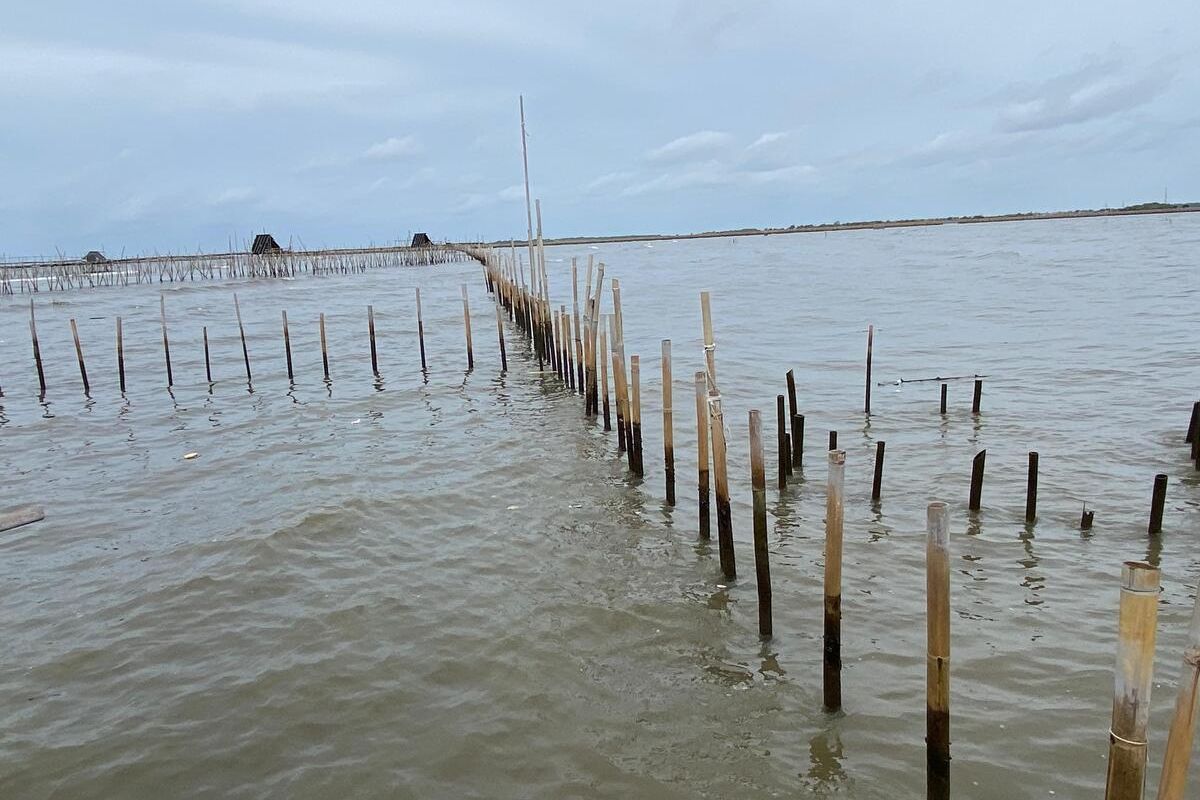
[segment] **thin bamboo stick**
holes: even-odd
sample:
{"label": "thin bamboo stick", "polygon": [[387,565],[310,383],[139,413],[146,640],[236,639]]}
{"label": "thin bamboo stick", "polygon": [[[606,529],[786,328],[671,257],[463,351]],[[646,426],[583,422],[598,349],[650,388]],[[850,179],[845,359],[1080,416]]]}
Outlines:
{"label": "thin bamboo stick", "polygon": [[772,594],[767,535],[765,476],[765,459],[762,436],[762,424],[760,411],[752,409],[749,413],[750,458],[752,485],[753,530],[758,610],[759,632],[761,637],[769,638],[773,635],[772,612]]}
{"label": "thin bamboo stick", "polygon": [[926,689],[927,711],[927,797],[931,800],[949,800],[950,738],[950,610],[949,595],[950,587],[948,510],[945,503],[935,501],[927,507],[927,674]]}
{"label": "thin bamboo stick", "polygon": [[602,397],[603,428],[606,432],[611,430],[611,420],[609,390],[608,361],[609,361],[607,332],[604,328],[607,315],[602,318],[600,326],[599,360],[601,371],[601,383],[600,390]]}
{"label": "thin bamboo stick", "polygon": [[1037,511],[1038,474],[1039,466],[1039,453],[1031,450],[1028,454],[1027,487],[1025,518],[1026,523],[1031,525],[1036,521]]}
{"label": "thin bamboo stick", "polygon": [[427,372],[426,352],[424,338],[423,321],[420,294],[420,288],[416,286],[415,291],[419,347],[421,359],[421,367],[423,372]]}
{"label": "thin bamboo stick", "polygon": [[707,371],[707,377],[710,395],[718,394],[715,366],[715,351],[716,347],[712,324],[710,300],[710,292],[706,290],[701,292],[701,302],[704,343]]}
{"label": "thin bamboo stick", "polygon": [[90,387],[87,375],[82,348],[75,318],[70,318],[70,326],[72,334],[85,395],[90,395]]}
{"label": "thin bamboo stick", "polygon": [[840,710],[842,704],[841,683],[841,616],[843,531],[844,508],[843,502],[845,452],[841,450],[832,450],[828,452],[829,466],[826,512],[826,532],[824,554],[824,616],[823,659],[823,698],[825,710],[833,712]]}
{"label": "thin bamboo stick", "polygon": [[323,368],[325,381],[330,381],[330,373],[327,344],[325,321],[325,315],[322,311],[319,316],[319,329]]}
{"label": "thin bamboo stick", "polygon": [[1119,633],[1115,673],[1113,709],[1105,796],[1105,800],[1139,800],[1143,796],[1147,756],[1147,734],[1153,678],[1153,661],[1160,583],[1158,570],[1145,562],[1125,562],[1122,568],[1118,629]]}
{"label": "thin bamboo stick", "polygon": [[116,319],[116,346],[118,365],[119,386],[121,394],[125,393],[126,389],[123,338],[122,318],[119,315]]}
{"label": "thin bamboo stick", "polygon": [[640,391],[640,355],[631,355],[630,362],[631,397],[630,420],[630,429],[633,445],[630,449],[632,470],[639,476],[644,475],[642,443]]}
{"label": "thin bamboo stick", "polygon": [[705,372],[699,371],[694,374],[698,449],[697,453],[698,475],[698,514],[699,536],[703,539],[710,539],[710,510],[709,425],[707,409],[707,381]]}
{"label": "thin bamboo stick", "polygon": [[864,402],[864,412],[868,417],[871,412],[872,365],[873,353],[873,337],[874,329],[873,324],[868,326],[868,337],[866,357],[865,401]]}
{"label": "thin bamboo stick", "polygon": [[789,447],[787,441],[787,430],[785,418],[785,400],[784,395],[778,395],[776,404],[777,418],[778,485],[781,490],[787,487],[788,465],[788,457]]}
{"label": "thin bamboo stick", "polygon": [[468,291],[465,283],[461,285],[461,290],[463,306],[463,315],[466,343],[468,366],[468,370],[474,370],[473,346],[469,306]]}
{"label": "thin bamboo stick", "polygon": [[501,309],[501,303],[495,305],[498,340],[501,359],[502,372],[508,372],[503,320]]}
{"label": "thin bamboo stick", "polygon": [[377,378],[379,375],[376,341],[375,324],[374,318],[373,305],[368,305],[367,310],[369,338],[370,342],[370,347],[372,372]]}
{"label": "thin bamboo stick", "polygon": [[234,300],[236,316],[244,358],[247,380],[248,384],[252,383],[251,369],[246,339],[240,311],[240,307],[236,292],[233,296]]}
{"label": "thin bamboo stick", "polygon": [[173,387],[173,378],[165,312],[165,297],[160,294],[160,315],[164,353],[168,383],[168,388]]}
{"label": "thin bamboo stick", "polygon": [[206,379],[211,389],[212,380],[210,359],[209,344],[207,330],[207,326],[203,326],[202,329],[203,344],[206,375]]}
{"label": "thin bamboo stick", "polygon": [[[726,455],[726,438],[724,429],[722,405],[720,395],[708,397],[708,405],[710,424],[717,513],[719,551],[722,570],[726,579],[731,581],[736,578],[736,563],[734,550]],[[711,383],[711,373],[706,377]]]}
{"label": "thin bamboo stick", "polygon": [[1197,719],[1200,718],[1200,589],[1198,587],[1185,648],[1176,703],[1163,757],[1163,766],[1156,800],[1183,800]]}
{"label": "thin bamboo stick", "polygon": [[282,310],[282,320],[283,336],[285,347],[286,364],[289,383],[294,383],[294,378],[292,352],[290,342],[290,335],[287,314],[286,310]]}
{"label": "thin bamboo stick", "polygon": [[871,499],[876,502],[880,500],[886,443],[882,440],[877,442],[872,489]]}
{"label": "thin bamboo stick", "polygon": [[666,491],[666,498],[668,505],[674,506],[676,501],[675,490],[675,477],[673,433],[671,339],[663,339],[661,343],[662,352],[661,359],[663,411],[663,430],[664,464]]}

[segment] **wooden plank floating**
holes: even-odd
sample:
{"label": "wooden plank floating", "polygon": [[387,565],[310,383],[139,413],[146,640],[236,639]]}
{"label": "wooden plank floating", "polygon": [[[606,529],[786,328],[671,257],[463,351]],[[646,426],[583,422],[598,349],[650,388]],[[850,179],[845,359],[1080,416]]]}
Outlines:
{"label": "wooden plank floating", "polygon": [[826,530],[824,553],[824,624],[823,647],[823,701],[825,710],[832,712],[840,711],[842,704],[841,677],[841,616],[843,532],[844,506],[844,478],[845,452],[841,450],[830,450],[828,454],[829,469],[827,485]]}
{"label": "wooden plank floating", "polygon": [[926,691],[927,797],[931,800],[948,800],[950,793],[949,771],[950,763],[950,613],[949,593],[950,587],[948,508],[945,503],[933,502],[927,508],[926,586],[927,596],[927,666]]}
{"label": "wooden plank floating", "polygon": [[0,532],[12,530],[45,519],[44,508],[36,505],[26,505],[0,512]]}
{"label": "wooden plank floating", "polygon": [[767,520],[766,515],[765,460],[762,433],[761,413],[757,410],[750,410],[749,415],[750,456],[752,495],[753,532],[758,610],[759,635],[769,639],[773,634],[772,611],[772,593],[769,561]]}
{"label": "wooden plank floating", "polygon": [[81,344],[75,319],[71,318],[69,322],[71,330],[79,368],[85,396],[90,395],[90,388]]}
{"label": "wooden plank floating", "polygon": [[1118,639],[1105,799],[1110,800],[1125,800],[1143,797],[1147,756],[1147,734],[1153,678],[1153,660],[1160,586],[1159,571],[1148,563],[1128,561],[1122,567],[1118,628]]}
{"label": "wooden plank floating", "polygon": [[663,339],[661,343],[661,364],[662,386],[664,463],[666,502],[670,506],[674,506],[676,501],[673,430],[671,340]]}

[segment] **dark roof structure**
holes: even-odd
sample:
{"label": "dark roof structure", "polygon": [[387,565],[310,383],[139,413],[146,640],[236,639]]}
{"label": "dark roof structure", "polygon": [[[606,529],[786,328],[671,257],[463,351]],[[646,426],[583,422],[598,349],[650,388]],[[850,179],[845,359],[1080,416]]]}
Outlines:
{"label": "dark roof structure", "polygon": [[256,235],[252,244],[251,250],[251,254],[255,255],[259,255],[280,253],[282,249],[272,235],[264,233]]}
{"label": "dark roof structure", "polygon": [[414,234],[411,245],[413,247],[428,247],[433,245],[433,244],[428,234],[422,232]]}
{"label": "dark roof structure", "polygon": [[108,259],[99,251],[94,250],[90,251],[84,256],[83,261],[89,264],[100,264],[107,263]]}

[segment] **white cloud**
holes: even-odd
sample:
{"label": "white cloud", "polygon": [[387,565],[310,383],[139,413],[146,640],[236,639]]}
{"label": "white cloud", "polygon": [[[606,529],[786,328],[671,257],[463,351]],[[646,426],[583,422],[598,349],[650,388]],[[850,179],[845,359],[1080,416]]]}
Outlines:
{"label": "white cloud", "polygon": [[414,136],[407,135],[402,137],[390,137],[367,148],[363,155],[364,158],[371,160],[394,160],[416,155],[422,152],[422,148]]}
{"label": "white cloud", "polygon": [[732,135],[726,132],[704,130],[680,137],[648,152],[645,157],[651,162],[675,162],[693,160],[719,152],[729,147],[733,141]]}

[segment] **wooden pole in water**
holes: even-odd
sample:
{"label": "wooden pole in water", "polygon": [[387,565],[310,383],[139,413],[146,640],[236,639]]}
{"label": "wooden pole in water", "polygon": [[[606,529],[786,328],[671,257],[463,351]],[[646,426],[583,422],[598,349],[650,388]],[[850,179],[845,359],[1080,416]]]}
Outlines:
{"label": "wooden pole in water", "polygon": [[600,391],[602,395],[603,430],[611,432],[611,418],[609,392],[608,363],[609,359],[607,330],[603,329],[607,319],[602,317],[600,328],[599,358],[601,374],[601,382]]}
{"label": "wooden pole in water", "polygon": [[802,458],[801,451],[803,446],[797,444],[803,440],[802,432],[798,441],[795,421],[798,414],[798,407],[794,371],[789,369],[786,374],[789,409],[789,417],[792,427],[790,432],[789,441],[791,448],[791,453],[789,459],[789,474],[793,474],[795,470],[801,468]]}
{"label": "wooden pole in water", "polygon": [[203,326],[202,331],[205,365],[207,383],[212,384],[210,357],[209,346],[207,331],[207,326]]}
{"label": "wooden pole in water", "polygon": [[695,386],[695,399],[697,420],[698,460],[698,502],[699,536],[704,539],[710,539],[710,481],[709,458],[709,424],[707,406],[707,382],[705,372],[699,371],[694,374]]}
{"label": "wooden pole in water", "polygon": [[841,591],[844,511],[843,500],[845,451],[832,450],[828,452],[829,470],[827,489],[824,579],[823,695],[824,708],[828,711],[835,712],[841,709]]}
{"label": "wooden pole in water", "polygon": [[1162,520],[1165,502],[1168,476],[1160,473],[1156,475],[1154,480],[1150,518],[1148,529],[1148,534],[1159,534],[1162,529]]}
{"label": "wooden pole in water", "polygon": [[473,354],[473,344],[471,330],[471,325],[469,308],[468,291],[465,283],[461,285],[461,290],[463,305],[463,314],[467,353],[468,365],[468,370],[473,370],[474,365]]}
{"label": "wooden pole in water", "polygon": [[710,302],[710,294],[707,290],[701,292],[701,303],[705,353],[710,396],[718,394],[715,367],[715,350],[716,346],[713,331]]}
{"label": "wooden pole in water", "polygon": [[1176,705],[1163,757],[1163,765],[1158,789],[1157,800],[1183,800],[1197,718],[1200,718],[1200,588],[1198,588],[1184,653]]}
{"label": "wooden pole in water", "polygon": [[75,319],[71,317],[70,322],[70,326],[72,334],[85,395],[90,395],[90,388],[88,379],[80,340]]}
{"label": "wooden pole in water", "polygon": [[792,421],[791,445],[793,449],[793,468],[798,470],[802,469],[803,457],[804,439],[805,417],[801,414],[793,414]]}
{"label": "wooden pole in water", "polygon": [[285,345],[286,364],[289,383],[294,383],[294,378],[292,354],[290,343],[290,335],[287,314],[286,310],[282,310],[282,319],[283,337]]}
{"label": "wooden pole in water", "polygon": [[160,294],[160,314],[164,352],[168,383],[168,388],[173,387],[173,378],[165,313],[165,297]]}
{"label": "wooden pole in water", "polygon": [[873,347],[873,323],[868,328],[868,338],[866,358],[866,373],[865,390],[864,413],[869,417],[871,410],[871,391],[872,369]]}
{"label": "wooden pole in water", "polygon": [[940,414],[945,415],[947,412],[947,402],[948,384],[942,382],[940,390]]}
{"label": "wooden pole in water", "polygon": [[726,457],[726,441],[720,395],[708,397],[711,437],[711,446],[713,453],[713,468],[715,484],[720,562],[725,578],[730,581],[736,578],[736,563],[733,542],[733,537]]}
{"label": "wooden pole in water", "polygon": [[829,431],[828,440],[828,450],[831,451],[838,449],[837,447],[838,439],[838,435],[837,431]]}
{"label": "wooden pole in water", "polygon": [[763,443],[761,413],[757,410],[750,410],[749,415],[750,447],[750,458],[752,485],[753,528],[756,580],[757,587],[759,632],[761,637],[769,638],[773,635],[772,616],[772,595],[767,536],[765,477],[765,459]]}
{"label": "wooden pole in water", "polygon": [[777,439],[778,461],[778,486],[781,490],[787,487],[788,464],[787,466],[788,454],[787,432],[785,416],[785,399],[783,395],[777,395]]}
{"label": "wooden pole in water", "polygon": [[949,784],[950,749],[950,609],[949,596],[950,586],[948,509],[945,503],[935,501],[927,507],[927,686],[926,690],[927,708],[927,797],[931,800],[946,800],[950,797]]}
{"label": "wooden pole in water", "polygon": [[374,376],[379,377],[379,371],[378,366],[373,305],[368,304],[367,311],[371,358],[372,370]]}
{"label": "wooden pole in water", "polygon": [[496,303],[496,315],[498,339],[500,353],[502,365],[502,372],[507,372],[507,364],[506,349],[504,331],[500,304]]}
{"label": "wooden pole in water", "polygon": [[123,336],[122,319],[119,315],[116,319],[116,344],[120,393],[124,394],[126,390],[123,344]]}
{"label": "wooden pole in water", "polygon": [[250,363],[244,329],[240,313],[240,307],[236,292],[234,294],[235,311],[244,358],[245,365],[248,384],[252,383],[252,379]]}
{"label": "wooden pole in water", "polygon": [[1159,593],[1159,571],[1147,563],[1130,561],[1124,564],[1122,569],[1112,722],[1109,734],[1110,741],[1105,800],[1139,800],[1143,796],[1147,755],[1147,733],[1153,677],[1153,661]]}
{"label": "wooden pole in water", "polygon": [[330,375],[325,324],[325,315],[322,311],[319,316],[319,328],[324,376],[325,381],[330,381]]}
{"label": "wooden pole in water", "polygon": [[1094,519],[1094,510],[1088,510],[1085,503],[1082,511],[1080,523],[1080,530],[1089,530],[1092,528]]}
{"label": "wooden pole in water", "polygon": [[980,413],[981,407],[981,398],[983,382],[981,378],[974,381],[974,389],[972,405],[972,414],[977,415]]}
{"label": "wooden pole in water", "polygon": [[420,289],[416,286],[415,291],[417,318],[419,345],[421,360],[421,367],[423,372],[427,372],[426,352],[425,347],[423,331],[423,321],[420,294]]}
{"label": "wooden pole in water", "polygon": [[871,499],[876,502],[880,500],[886,443],[883,441],[877,441]]}
{"label": "wooden pole in water", "polygon": [[1037,509],[1037,502],[1039,459],[1039,453],[1031,450],[1028,454],[1027,489],[1025,520],[1027,524],[1032,524],[1036,521]]}
{"label": "wooden pole in water", "polygon": [[640,404],[640,355],[630,355],[631,397],[630,429],[633,444],[630,448],[631,466],[636,475],[644,475]]}
{"label": "wooden pole in water", "polygon": [[976,454],[973,459],[971,480],[970,485],[969,510],[974,511],[980,510],[981,504],[981,496],[986,458],[986,449]]}
{"label": "wooden pole in water", "polygon": [[46,386],[38,336],[37,336],[33,301],[31,298],[30,305],[30,327],[32,346],[36,369],[38,376],[40,389],[39,396],[44,397],[46,393]]}
{"label": "wooden pole in water", "polygon": [[1195,443],[1197,440],[1197,432],[1200,427],[1200,400],[1193,403],[1192,411],[1185,439],[1189,443]]}
{"label": "wooden pole in water", "polygon": [[663,437],[666,498],[668,505],[674,506],[676,501],[675,490],[675,477],[673,435],[673,396],[671,352],[671,339],[663,339],[661,343],[662,352],[661,359],[663,410]]}

